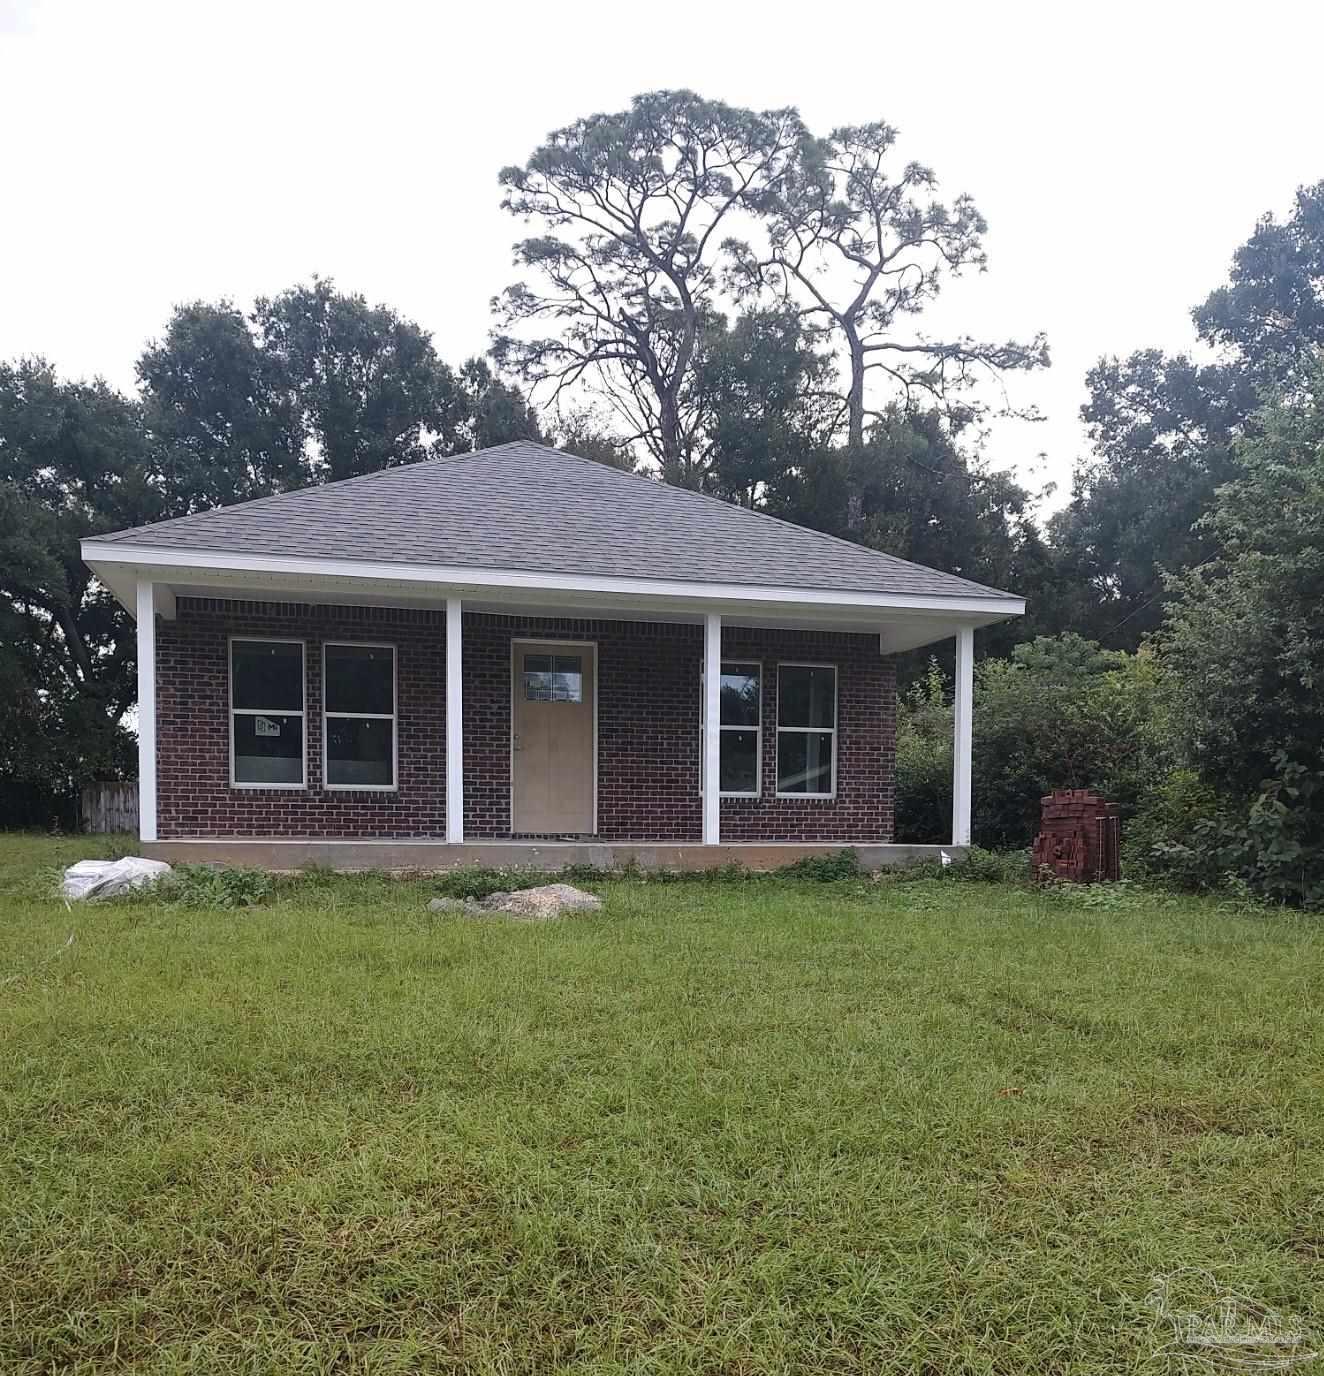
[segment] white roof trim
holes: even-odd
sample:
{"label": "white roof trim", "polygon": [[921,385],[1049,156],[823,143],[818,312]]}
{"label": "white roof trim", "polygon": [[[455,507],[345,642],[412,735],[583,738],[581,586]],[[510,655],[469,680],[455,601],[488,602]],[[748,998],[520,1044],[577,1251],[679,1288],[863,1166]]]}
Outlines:
{"label": "white roof trim", "polygon": [[983,616],[991,620],[1024,614],[1025,601],[1016,597],[938,596],[614,577],[604,577],[498,569],[269,555],[245,555],[226,552],[148,547],[87,539],[81,542],[82,557],[89,565],[104,564],[133,568],[173,570],[177,576],[189,570],[377,580],[446,586],[472,592],[495,589],[528,589],[692,600],[696,602],[786,603],[890,611],[918,611]]}

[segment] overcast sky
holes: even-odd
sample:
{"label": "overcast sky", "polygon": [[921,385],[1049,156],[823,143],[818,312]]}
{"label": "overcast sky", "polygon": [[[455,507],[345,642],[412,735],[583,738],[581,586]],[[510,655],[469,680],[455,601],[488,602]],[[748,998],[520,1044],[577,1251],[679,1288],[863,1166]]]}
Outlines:
{"label": "overcast sky", "polygon": [[501,212],[495,176],[502,165],[524,160],[548,130],[657,86],[689,86],[710,97],[761,108],[794,103],[814,130],[881,117],[902,130],[901,154],[933,165],[947,194],[970,191],[989,221],[990,273],[952,288],[934,325],[1002,338],[1048,332],[1053,370],[1015,384],[1013,400],[1037,403],[1049,419],[1040,427],[1002,426],[991,440],[998,461],[1065,486],[1084,442],[1077,419],[1085,371],[1100,354],[1190,344],[1189,309],[1223,279],[1230,256],[1263,211],[1286,212],[1296,185],[1324,178],[1324,3],[968,4],[472,4],[248,0],[0,0],[0,115],[5,133],[0,192],[0,358],[42,353],[64,371],[132,385],[134,359],[177,301],[228,296],[243,305],[318,272],[420,321],[452,363],[485,348],[489,297],[509,280],[515,221]]}

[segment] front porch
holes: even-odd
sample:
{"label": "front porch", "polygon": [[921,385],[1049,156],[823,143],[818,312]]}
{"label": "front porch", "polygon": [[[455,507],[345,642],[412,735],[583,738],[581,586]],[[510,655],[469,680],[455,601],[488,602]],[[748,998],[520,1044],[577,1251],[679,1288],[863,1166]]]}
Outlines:
{"label": "front porch", "polygon": [[[110,553],[93,567],[137,613],[139,665],[140,832],[144,853],[160,859],[250,863],[274,868],[441,869],[464,864],[558,868],[570,863],[702,870],[731,863],[762,870],[852,846],[868,868],[960,854],[969,842],[973,631],[997,617],[988,599],[790,592],[778,589],[605,586],[629,581],[560,579],[558,587],[437,582],[433,570],[411,582],[397,566],[368,567],[267,558],[265,570],[229,568],[222,557],[135,550]],[[958,667],[951,832],[922,847],[894,845],[895,652],[953,636]],[[243,648],[283,646],[290,663],[289,699],[245,698]],[[339,701],[332,666],[346,655],[381,661],[382,701]],[[530,791],[526,762],[532,754],[553,760],[554,771]],[[542,711],[560,713],[535,749],[529,747]],[[344,760],[338,752],[374,738],[380,743]]]}
{"label": "front porch", "polygon": [[[403,872],[434,872],[460,867],[537,869],[555,872],[572,865],[585,865],[606,871],[627,868],[695,872],[735,865],[748,870],[775,870],[801,859],[834,854],[843,847],[832,843],[798,843],[660,844],[585,842],[531,842],[345,841],[237,838],[160,841],[143,844],[144,855],[176,864],[220,863],[286,871],[316,867],[345,872],[376,870]],[[853,847],[864,870],[874,870],[963,857],[966,848],[934,845],[865,844]]]}

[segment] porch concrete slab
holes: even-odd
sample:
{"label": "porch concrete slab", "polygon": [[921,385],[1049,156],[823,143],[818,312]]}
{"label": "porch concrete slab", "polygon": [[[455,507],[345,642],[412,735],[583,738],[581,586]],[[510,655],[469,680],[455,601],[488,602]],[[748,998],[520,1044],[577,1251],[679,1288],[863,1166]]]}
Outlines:
{"label": "porch concrete slab", "polygon": [[[431,840],[343,840],[236,838],[193,838],[142,843],[141,854],[173,863],[219,863],[275,870],[295,870],[316,866],[342,871],[382,870],[438,871],[464,866],[558,870],[573,863],[613,870],[631,864],[643,869],[698,871],[733,865],[760,871],[776,869],[803,858],[831,855],[845,848],[846,843],[738,843],[711,845],[693,843],[473,841],[455,844]],[[945,854],[955,860],[964,858],[964,847],[880,843],[853,845],[863,867],[872,870],[936,860]]]}

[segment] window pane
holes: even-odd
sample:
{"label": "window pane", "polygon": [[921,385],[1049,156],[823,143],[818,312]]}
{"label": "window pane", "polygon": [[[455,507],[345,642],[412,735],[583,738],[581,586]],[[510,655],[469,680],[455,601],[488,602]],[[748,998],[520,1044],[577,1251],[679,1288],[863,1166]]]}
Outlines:
{"label": "window pane", "polygon": [[757,726],[759,722],[759,670],[757,666],[726,665],[722,668],[720,686],[720,720],[722,725],[746,725]]}
{"label": "window pane", "polygon": [[301,784],[303,780],[303,722],[301,717],[276,714],[261,715],[233,713],[235,783],[282,784]]}
{"label": "window pane", "polygon": [[394,724],[391,720],[344,718],[329,718],[326,723],[327,733],[327,785],[393,786],[393,742]]}
{"label": "window pane", "polygon": [[530,671],[526,670],[523,677],[525,699],[529,701],[550,701],[552,694],[552,676],[550,672]]}
{"label": "window pane", "polygon": [[754,793],[757,789],[757,731],[723,730],[720,735],[720,766],[719,775],[720,791],[724,793]]}
{"label": "window pane", "polygon": [[788,793],[829,794],[832,790],[832,755],[833,737],[830,733],[807,732],[778,732],[778,792]]}
{"label": "window pane", "polygon": [[303,646],[299,644],[251,641],[234,641],[232,647],[232,707],[277,711],[298,711],[303,709]]}
{"label": "window pane", "polygon": [[326,660],[325,709],[329,712],[359,712],[379,714],[392,714],[394,710],[393,671],[394,651],[388,647],[340,645],[328,645],[325,650]]}
{"label": "window pane", "polygon": [[582,660],[580,656],[554,656],[551,698],[555,701],[578,703],[582,701]]}
{"label": "window pane", "polygon": [[835,670],[830,667],[780,666],[779,671],[779,725],[830,728],[835,725]]}

